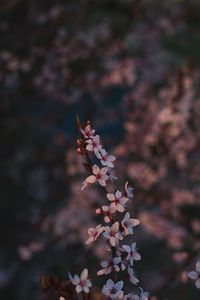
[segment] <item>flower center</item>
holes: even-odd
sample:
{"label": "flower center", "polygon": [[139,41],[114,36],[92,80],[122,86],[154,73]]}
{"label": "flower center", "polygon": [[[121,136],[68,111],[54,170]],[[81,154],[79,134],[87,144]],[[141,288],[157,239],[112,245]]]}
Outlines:
{"label": "flower center", "polygon": [[85,280],[80,280],[79,285],[83,287],[84,285],[85,287]]}
{"label": "flower center", "polygon": [[95,239],[98,235],[98,232],[96,231],[93,236]]}
{"label": "flower center", "polygon": [[115,294],[116,293],[116,289],[114,287],[110,290],[110,294]]}
{"label": "flower center", "polygon": [[119,199],[115,198],[114,202],[116,205],[120,202]]}
{"label": "flower center", "polygon": [[96,142],[93,141],[92,144],[94,149],[97,145]]}

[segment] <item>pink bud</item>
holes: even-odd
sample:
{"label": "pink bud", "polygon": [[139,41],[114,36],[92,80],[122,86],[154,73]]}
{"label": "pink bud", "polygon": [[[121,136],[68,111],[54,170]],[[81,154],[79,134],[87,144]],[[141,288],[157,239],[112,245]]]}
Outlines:
{"label": "pink bud", "polygon": [[78,138],[77,142],[77,146],[80,147],[81,146],[81,142]]}
{"label": "pink bud", "polygon": [[81,154],[82,156],[83,154],[83,153],[81,149],[79,147],[77,150],[77,153]]}
{"label": "pink bud", "polygon": [[89,119],[86,123],[88,125],[91,123]]}
{"label": "pink bud", "polygon": [[99,208],[97,209],[96,210],[96,214],[98,215],[102,215],[102,212],[100,208]]}

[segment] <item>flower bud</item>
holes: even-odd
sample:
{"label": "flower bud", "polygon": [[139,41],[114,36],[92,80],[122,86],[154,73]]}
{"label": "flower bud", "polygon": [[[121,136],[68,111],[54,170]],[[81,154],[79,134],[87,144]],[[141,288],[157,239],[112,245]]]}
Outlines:
{"label": "flower bud", "polygon": [[102,211],[99,207],[97,210],[96,208],[96,214],[98,215],[102,215]]}
{"label": "flower bud", "polygon": [[77,151],[77,153],[83,155],[83,152],[81,148],[78,148]]}
{"label": "flower bud", "polygon": [[81,146],[81,142],[78,138],[77,142],[77,146],[80,147]]}

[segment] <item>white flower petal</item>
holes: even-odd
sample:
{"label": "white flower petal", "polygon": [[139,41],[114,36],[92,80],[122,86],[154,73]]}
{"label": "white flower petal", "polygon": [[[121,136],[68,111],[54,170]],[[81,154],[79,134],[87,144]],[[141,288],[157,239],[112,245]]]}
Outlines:
{"label": "white flower petal", "polygon": [[93,239],[95,238],[91,237],[84,243],[87,245],[93,242],[95,240]]}
{"label": "white flower petal", "polygon": [[103,294],[107,296],[109,296],[110,295],[109,290],[104,284],[102,291]]}
{"label": "white flower petal", "polygon": [[105,274],[105,270],[103,269],[99,270],[97,273],[97,275],[100,276],[104,274]]}
{"label": "white flower petal", "polygon": [[108,195],[106,195],[109,201],[114,201],[115,199],[115,198],[114,194],[108,193],[106,194]]}
{"label": "white flower petal", "polygon": [[115,222],[112,226],[111,229],[112,231],[117,232],[119,229],[119,222]]}
{"label": "white flower petal", "polygon": [[93,174],[97,175],[98,174],[100,170],[98,166],[95,164],[92,169]]}
{"label": "white flower petal", "polygon": [[128,200],[128,198],[123,197],[120,199],[120,202],[123,206]]}
{"label": "white flower petal", "polygon": [[96,177],[93,175],[91,175],[85,179],[86,182],[90,184],[97,182],[96,181]]}
{"label": "white flower petal", "polygon": [[200,279],[196,280],[195,284],[196,288],[198,288],[199,290],[200,286]]}
{"label": "white flower petal", "polygon": [[130,246],[126,245],[123,245],[122,247],[124,251],[128,252],[132,251],[131,250]]}
{"label": "white flower petal", "polygon": [[114,248],[116,244],[116,238],[115,237],[111,237],[110,239],[110,243]]}
{"label": "white flower petal", "polygon": [[84,286],[83,289],[85,293],[89,293],[89,288],[86,286]]}
{"label": "white flower petal", "polygon": [[106,283],[107,288],[112,289],[114,286],[114,282],[110,279],[108,279]]}
{"label": "white flower petal", "polygon": [[77,294],[78,293],[82,292],[82,287],[79,285],[77,285],[75,291],[76,289]]}
{"label": "white flower petal", "polygon": [[91,287],[92,285],[91,281],[88,279],[87,278],[86,283],[87,287]]}
{"label": "white flower petal", "polygon": [[100,172],[102,175],[106,175],[106,174],[108,170],[108,168],[107,167],[103,167],[100,171]]}
{"label": "white flower petal", "polygon": [[123,284],[124,284],[122,280],[118,282],[115,284],[115,286],[117,290],[121,290],[123,286]]}
{"label": "white flower petal", "polygon": [[102,179],[101,178],[96,181],[102,186],[106,186],[106,182]]}
{"label": "white flower petal", "polygon": [[200,262],[199,260],[196,264],[196,269],[199,274],[200,272]]}
{"label": "white flower petal", "polygon": [[75,283],[75,284],[79,282],[80,280],[79,276],[75,274],[74,277],[73,283]]}
{"label": "white flower petal", "polygon": [[121,204],[117,204],[117,210],[120,212],[124,212],[124,208]]}
{"label": "white flower petal", "polygon": [[193,280],[196,280],[198,277],[198,273],[196,271],[192,271],[188,273],[188,277]]}
{"label": "white flower petal", "polygon": [[80,276],[81,280],[86,280],[88,276],[88,270],[86,267],[82,272]]}

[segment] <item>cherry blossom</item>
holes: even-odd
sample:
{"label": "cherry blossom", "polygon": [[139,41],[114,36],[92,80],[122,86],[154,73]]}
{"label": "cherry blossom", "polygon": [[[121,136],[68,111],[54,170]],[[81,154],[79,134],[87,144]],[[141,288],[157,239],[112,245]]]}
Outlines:
{"label": "cherry blossom", "polygon": [[83,183],[81,190],[82,192],[85,189],[88,184],[92,184],[96,182],[97,182],[102,186],[106,186],[106,182],[108,179],[107,171],[107,167],[100,168],[95,164],[92,168],[92,173],[95,175],[91,175],[87,177]]}
{"label": "cherry blossom", "polygon": [[102,206],[102,210],[103,210],[105,214],[104,219],[105,223],[109,223],[111,221],[112,215],[115,211],[114,209],[109,206]]}
{"label": "cherry blossom", "polygon": [[134,272],[133,269],[129,266],[128,265],[128,269],[127,272],[128,270],[128,275],[129,279],[131,282],[132,283],[135,285],[138,285],[136,284],[140,281],[134,276]]}
{"label": "cherry blossom", "polygon": [[102,148],[100,141],[99,135],[97,135],[92,138],[86,141],[89,144],[86,146],[86,150],[91,151],[95,153],[97,157],[100,155],[100,150],[101,152]]}
{"label": "cherry blossom", "polygon": [[108,155],[105,149],[101,149],[99,154],[97,154],[97,156],[100,160],[100,161],[103,166],[107,166],[111,168],[114,168],[114,166],[112,162],[116,159],[114,156],[110,155]]}
{"label": "cherry blossom", "polygon": [[103,235],[105,238],[110,240],[110,242],[111,246],[115,247],[118,242],[118,240],[124,239],[123,238],[119,231],[119,222],[115,222],[111,227],[109,226],[105,226]]}
{"label": "cherry blossom", "polygon": [[192,279],[193,280],[195,280],[195,284],[196,288],[198,288],[199,290],[200,286],[200,262],[199,260],[196,264],[196,271],[192,271],[188,273],[188,277]]}
{"label": "cherry blossom", "polygon": [[132,187],[128,187],[128,180],[125,184],[124,191],[124,195],[129,198],[133,198],[133,191],[132,193],[133,189]]}
{"label": "cherry blossom", "polygon": [[122,289],[123,285],[123,281],[120,281],[114,284],[114,283],[110,278],[103,287],[102,292],[105,295],[111,298],[112,299],[118,298],[122,298],[123,297],[123,293]]}
{"label": "cherry blossom", "polygon": [[87,239],[86,244],[89,244],[95,241],[104,230],[104,228],[101,224],[99,225],[98,225],[94,228],[92,228],[92,227],[88,229],[88,235],[90,236],[88,240]]}
{"label": "cherry blossom", "polygon": [[101,262],[101,266],[104,268],[100,270],[97,272],[97,275],[101,275],[105,274],[106,275],[110,273],[114,270],[117,272],[121,271],[120,270],[120,268],[118,264],[120,263],[121,259],[120,257],[115,257],[111,262],[103,261]]}
{"label": "cherry blossom", "polygon": [[59,299],[60,300],[65,300],[65,298],[61,296]]}
{"label": "cherry blossom", "polygon": [[108,199],[108,200],[112,202],[110,206],[114,211],[124,212],[125,209],[124,208],[125,203],[129,200],[127,199],[129,198],[123,197],[121,192],[117,190],[115,194],[110,193],[106,193],[108,194],[106,195]]}
{"label": "cherry blossom", "polygon": [[89,124],[83,129],[81,129],[81,133],[82,133],[85,139],[90,139],[94,137],[95,130],[92,130],[90,126],[90,124]]}
{"label": "cherry blossom", "polygon": [[135,259],[136,261],[141,259],[141,258],[140,254],[136,251],[136,243],[133,243],[131,246],[131,247],[127,245],[123,245],[122,247],[128,254],[126,258],[126,260],[130,260],[130,263],[133,267],[133,263]]}
{"label": "cherry blossom", "polygon": [[127,212],[124,217],[122,221],[121,222],[123,233],[124,235],[133,234],[133,227],[137,226],[140,223],[139,220],[131,218],[130,219],[130,214],[131,213]]}
{"label": "cherry blossom", "polygon": [[76,273],[73,278],[69,272],[69,277],[71,281],[76,287],[76,289],[75,289],[77,293],[79,293],[83,291],[86,293],[89,293],[89,289],[92,285],[90,280],[86,278],[88,278],[88,271],[86,267],[82,272],[80,276],[80,278]]}

